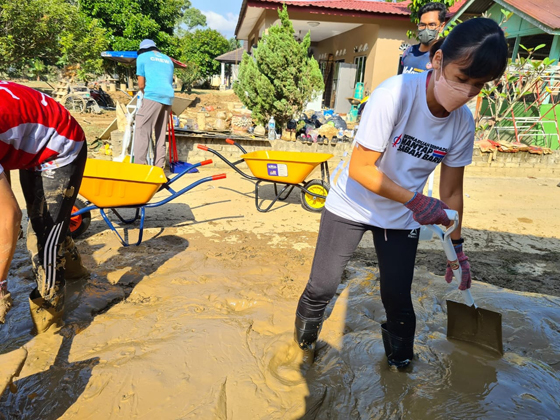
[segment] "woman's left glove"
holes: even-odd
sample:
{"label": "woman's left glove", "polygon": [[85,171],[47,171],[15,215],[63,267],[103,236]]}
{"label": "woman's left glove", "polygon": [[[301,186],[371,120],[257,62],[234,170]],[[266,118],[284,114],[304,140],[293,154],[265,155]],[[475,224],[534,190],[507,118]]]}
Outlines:
{"label": "woman's left glove", "polygon": [[[461,267],[462,271],[462,280],[459,287],[460,290],[468,290],[471,286],[471,278],[470,265],[468,261],[468,257],[464,254],[462,245],[455,245],[454,247],[457,255],[458,261]],[[448,261],[445,275],[445,279],[447,283],[451,283],[453,279],[454,275],[449,263]]]}

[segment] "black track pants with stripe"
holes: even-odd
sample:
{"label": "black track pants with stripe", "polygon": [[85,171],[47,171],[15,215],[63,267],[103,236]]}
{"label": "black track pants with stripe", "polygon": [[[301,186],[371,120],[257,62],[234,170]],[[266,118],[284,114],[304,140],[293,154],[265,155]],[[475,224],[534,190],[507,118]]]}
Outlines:
{"label": "black track pants with stripe", "polygon": [[36,278],[38,290],[41,296],[48,300],[64,292],[64,266],[62,244],[69,233],[69,223],[73,206],[80,187],[87,157],[87,147],[85,143],[74,161],[62,167],[41,172],[25,170],[20,170],[20,180],[26,204],[30,225],[35,234],[28,236],[28,247],[33,263],[33,270]]}

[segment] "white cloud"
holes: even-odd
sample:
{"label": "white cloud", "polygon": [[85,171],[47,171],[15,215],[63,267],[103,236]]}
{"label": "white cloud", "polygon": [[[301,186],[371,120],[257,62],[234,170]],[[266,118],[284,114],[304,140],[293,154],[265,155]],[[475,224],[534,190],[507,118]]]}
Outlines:
{"label": "white cloud", "polygon": [[220,32],[225,36],[229,38],[229,37],[233,36],[237,23],[238,19],[238,15],[231,13],[227,13],[225,16],[212,11],[201,11],[206,16],[207,22],[207,26]]}

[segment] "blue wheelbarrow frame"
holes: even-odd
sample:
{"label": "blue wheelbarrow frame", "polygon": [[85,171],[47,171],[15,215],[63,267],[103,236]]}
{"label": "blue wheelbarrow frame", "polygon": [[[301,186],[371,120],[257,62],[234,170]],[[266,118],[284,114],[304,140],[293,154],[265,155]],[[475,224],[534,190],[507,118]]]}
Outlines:
{"label": "blue wheelbarrow frame", "polygon": [[[130,246],[130,243],[122,238],[107,215],[106,210],[111,210],[123,224],[131,224],[140,218],[139,233],[138,241],[134,245],[139,245],[142,243],[146,209],[161,207],[194,188],[204,183],[220,179],[226,178],[226,173],[206,177],[198,180],[177,191],[170,186],[194,168],[213,163],[211,159],[191,165],[187,168],[163,184],[158,191],[165,189],[171,194],[167,197],[157,202],[128,206],[112,207],[102,207],[92,204],[80,209],[72,214],[71,217],[83,215],[94,210],[99,210],[102,217],[107,225],[116,235],[125,247]],[[118,212],[125,209],[136,209],[134,218],[126,219]]]}

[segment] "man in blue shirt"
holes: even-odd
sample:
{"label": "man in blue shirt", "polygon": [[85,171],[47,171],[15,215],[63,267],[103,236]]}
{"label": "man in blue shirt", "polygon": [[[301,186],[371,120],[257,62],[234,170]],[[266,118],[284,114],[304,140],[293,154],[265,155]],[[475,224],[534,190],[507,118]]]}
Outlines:
{"label": "man in blue shirt", "polygon": [[165,141],[167,125],[174,97],[173,80],[174,66],[172,60],[158,50],[154,41],[146,39],[141,42],[138,52],[137,69],[138,85],[144,96],[141,106],[136,115],[136,123],[134,145],[134,163],[147,164],[147,155],[151,134],[155,131],[156,144],[154,160],[154,165],[163,168],[165,164]]}
{"label": "man in blue shirt", "polygon": [[399,74],[404,73],[418,73],[423,72],[431,68],[429,53],[430,48],[437,40],[444,28],[447,11],[445,4],[438,2],[431,2],[421,7],[418,12],[419,21],[418,25],[418,36],[420,43],[409,47],[403,54],[399,68]]}

